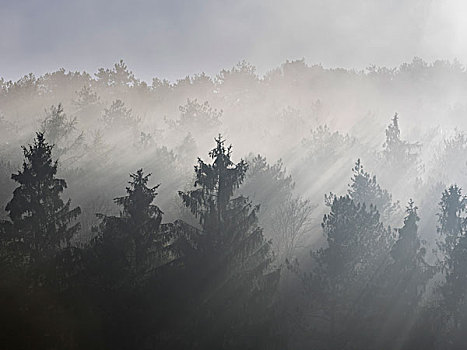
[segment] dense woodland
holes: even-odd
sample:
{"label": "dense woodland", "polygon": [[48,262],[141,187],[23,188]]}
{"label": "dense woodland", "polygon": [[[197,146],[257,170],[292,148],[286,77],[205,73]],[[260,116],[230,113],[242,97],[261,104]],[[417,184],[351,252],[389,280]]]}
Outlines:
{"label": "dense woodland", "polygon": [[326,68],[299,60],[285,63],[262,77],[245,61],[212,77],[200,73],[175,82],[154,78],[151,84],[137,79],[123,61],[93,74],[61,70],[38,77],[30,74],[15,82],[0,80],[0,343],[2,349],[464,349],[467,339],[467,198],[463,190],[467,184],[467,70],[458,62],[438,61],[429,64],[419,58],[393,69],[372,66],[363,71]]}

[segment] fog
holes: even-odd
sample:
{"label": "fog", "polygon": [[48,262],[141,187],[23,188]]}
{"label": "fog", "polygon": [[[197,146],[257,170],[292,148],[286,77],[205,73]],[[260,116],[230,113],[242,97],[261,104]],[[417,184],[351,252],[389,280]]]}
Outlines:
{"label": "fog", "polygon": [[49,0],[12,2],[4,0],[1,4],[0,23],[4,29],[0,35],[0,65],[3,78],[16,80],[29,71],[39,75],[64,67],[70,70],[94,72],[100,67],[108,67],[122,57],[140,78],[149,82],[155,75],[172,81],[204,71],[211,76],[245,58],[256,66],[261,75],[288,59],[305,59],[311,63],[320,63],[327,67],[341,67],[360,70],[372,65],[394,67],[417,56],[428,60],[457,58],[464,63],[467,59],[467,50],[462,40],[466,27],[464,19],[467,7],[461,0],[429,1],[412,0],[404,1],[313,1],[297,0],[286,3],[282,1],[156,1],[96,1],[62,2]]}
{"label": "fog", "polygon": [[467,341],[466,293],[467,183],[467,47],[462,43],[467,5],[453,1],[420,1],[362,2],[317,1],[163,2],[1,2],[0,52],[0,307],[0,341],[8,349],[105,349],[462,349]]}

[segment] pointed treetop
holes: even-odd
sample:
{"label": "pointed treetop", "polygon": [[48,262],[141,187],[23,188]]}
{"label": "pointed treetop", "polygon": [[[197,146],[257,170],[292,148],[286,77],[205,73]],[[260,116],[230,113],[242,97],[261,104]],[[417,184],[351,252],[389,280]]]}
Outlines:
{"label": "pointed treetop", "polygon": [[220,156],[229,160],[230,162],[230,160],[232,145],[228,145],[227,150],[224,145],[225,143],[225,139],[223,139],[222,135],[219,133],[217,138],[213,139],[216,141],[216,147],[209,152],[209,156],[213,159],[217,159]]}
{"label": "pointed treetop", "polygon": [[159,184],[153,187],[149,187],[147,186],[149,178],[151,174],[144,175],[143,169],[139,169],[136,173],[130,175],[131,179],[129,182],[130,186],[126,187],[127,196],[120,197],[113,199],[117,204],[123,207],[123,216],[128,216],[135,219],[143,215],[146,217],[161,216],[162,212],[159,208],[151,204],[157,195],[157,188],[161,185]]}
{"label": "pointed treetop", "polygon": [[13,191],[13,197],[5,208],[8,212],[18,239],[33,252],[34,258],[44,257],[57,251],[63,243],[68,243],[73,235],[79,231],[80,223],[71,224],[80,215],[81,211],[79,207],[70,210],[70,199],[65,203],[61,198],[61,194],[67,186],[65,180],[56,178],[57,168],[57,161],[53,161],[51,155],[53,146],[48,144],[45,139],[44,133],[38,132],[32,145],[23,148],[24,158],[22,169],[10,177],[20,185]]}
{"label": "pointed treetop", "polygon": [[438,215],[438,219],[440,226],[438,229],[439,233],[451,236],[459,236],[462,232],[464,228],[464,219],[462,216],[466,209],[467,199],[462,193],[462,189],[456,185],[452,185],[443,192],[441,200],[439,204],[441,211]]}
{"label": "pointed treetop", "polygon": [[348,193],[351,199],[358,203],[362,204],[366,203],[367,206],[374,205],[378,210],[385,221],[389,220],[392,214],[397,210],[398,204],[396,203],[392,203],[392,195],[378,184],[375,175],[372,176],[367,172],[364,169],[360,159],[358,159],[352,169],[353,173],[349,186]]}
{"label": "pointed treetop", "polygon": [[415,221],[419,221],[419,218],[417,212],[418,208],[415,204],[412,198],[411,198],[408,203],[406,209],[406,214],[407,214],[405,219],[404,222],[410,217],[414,217],[415,219]]}
{"label": "pointed treetop", "polygon": [[395,113],[394,117],[392,119],[392,124],[389,125],[386,130],[386,139],[385,146],[389,148],[390,148],[395,144],[401,143],[400,134],[400,129],[398,123],[398,113]]}
{"label": "pointed treetop", "polygon": [[198,165],[195,166],[196,180],[194,185],[195,189],[186,193],[180,191],[179,193],[185,205],[190,208],[191,212],[200,218],[200,223],[206,227],[220,227],[224,215],[230,202],[235,190],[238,189],[244,180],[248,167],[247,163],[243,160],[236,164],[231,160],[232,146],[225,147],[225,141],[220,133],[216,139],[216,147],[209,152],[209,157],[213,160],[213,164],[208,164],[198,157]]}

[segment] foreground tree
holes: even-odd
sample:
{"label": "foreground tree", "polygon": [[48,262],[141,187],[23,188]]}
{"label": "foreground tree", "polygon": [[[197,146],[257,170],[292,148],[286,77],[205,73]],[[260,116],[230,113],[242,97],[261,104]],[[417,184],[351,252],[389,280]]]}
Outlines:
{"label": "foreground tree", "polygon": [[117,63],[115,63],[113,68],[109,69],[99,68],[98,71],[95,75],[98,83],[105,87],[113,87],[117,91],[123,91],[127,88],[136,86],[140,83],[138,79],[136,79],[132,71],[130,71],[124,61],[121,60]]}
{"label": "foreground tree", "polygon": [[32,343],[36,349],[49,349],[55,347],[70,347],[71,326],[67,323],[77,303],[68,293],[72,288],[72,277],[75,273],[79,252],[70,247],[70,241],[80,228],[80,224],[74,222],[80,213],[80,207],[70,209],[71,201],[64,202],[60,197],[67,185],[65,180],[57,178],[57,161],[52,160],[52,146],[47,143],[42,133],[37,133],[33,144],[23,148],[25,159],[21,170],[11,176],[20,185],[13,191],[13,197],[6,207],[11,221],[3,222],[0,228],[0,258],[1,262],[0,275],[0,306],[4,312],[0,319],[0,334],[2,346],[6,349],[12,348],[30,348]]}
{"label": "foreground tree", "polygon": [[144,347],[149,338],[149,334],[157,332],[154,325],[160,311],[155,311],[161,306],[156,294],[149,288],[149,284],[160,282],[156,279],[157,269],[172,260],[170,232],[161,228],[162,212],[154,203],[159,185],[152,187],[148,186],[150,174],[145,175],[141,168],[135,173],[130,175],[131,179],[125,196],[114,198],[115,203],[121,208],[119,216],[97,215],[102,221],[95,229],[97,235],[91,246],[91,256],[87,266],[85,283],[94,287],[86,289],[94,306],[98,311],[101,327],[97,332],[101,337],[101,343],[116,349],[127,349]]}
{"label": "foreground tree", "polygon": [[[207,164],[198,157],[198,164],[195,168],[196,178],[194,190],[185,193],[179,192],[185,206],[198,218],[205,232],[210,235],[217,236],[222,236],[227,234],[225,224],[228,224],[229,214],[229,209],[237,207],[235,200],[231,200],[235,191],[245,179],[245,175],[248,167],[245,161],[241,160],[238,164],[234,164],[231,159],[231,145],[227,149],[224,145],[225,142],[220,135],[215,140],[217,145],[214,149],[210,151],[209,155],[213,162],[212,164]],[[238,196],[237,200],[244,201],[244,198]]]}
{"label": "foreground tree", "polygon": [[[160,250],[166,243],[159,233],[163,212],[156,205],[152,204],[156,196],[159,185],[152,187],[148,187],[148,181],[151,174],[145,175],[141,168],[134,174],[130,174],[131,180],[126,190],[127,196],[114,198],[115,203],[121,207],[120,216],[109,216],[98,214],[102,221],[99,227],[99,232],[95,242],[96,246],[103,250],[103,259],[110,258],[109,268],[116,269],[115,274],[123,277],[125,271],[137,274],[145,273],[156,260],[151,254],[161,254]],[[119,263],[113,260],[116,256],[121,258]]]}
{"label": "foreground tree", "polygon": [[199,159],[195,170],[196,174],[195,189],[187,192],[179,192],[183,202],[199,220],[202,230],[202,235],[199,244],[200,250],[196,262],[197,269],[194,273],[199,293],[195,309],[196,313],[191,331],[200,348],[237,348],[241,347],[268,348],[272,346],[280,346],[270,332],[272,324],[271,308],[274,293],[280,272],[272,267],[272,255],[270,249],[270,243],[264,240],[261,228],[257,224],[257,216],[258,206],[253,207],[246,197],[234,197],[234,193],[243,181],[248,165],[242,160],[236,164],[231,160],[231,146],[225,148],[224,141],[220,135],[216,140],[216,147],[208,154],[213,161],[210,165]]}
{"label": "foreground tree", "polygon": [[79,207],[71,209],[71,200],[64,202],[61,198],[61,194],[67,187],[66,181],[56,177],[58,162],[52,160],[52,146],[47,143],[42,132],[37,134],[33,144],[23,148],[25,159],[21,170],[11,178],[20,185],[14,190],[12,199],[5,208],[12,222],[13,240],[22,244],[29,253],[29,256],[33,261],[51,256],[58,252],[60,248],[69,244],[71,238],[80,230],[80,224],[74,222],[81,212]]}

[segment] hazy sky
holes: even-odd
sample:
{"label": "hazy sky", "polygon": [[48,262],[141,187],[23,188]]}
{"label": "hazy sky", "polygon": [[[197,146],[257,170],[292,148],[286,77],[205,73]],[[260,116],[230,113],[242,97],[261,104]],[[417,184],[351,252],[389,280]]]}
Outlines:
{"label": "hazy sky", "polygon": [[430,61],[439,58],[457,59],[467,64],[467,2],[462,0],[236,0],[177,0],[157,1],[135,0],[131,1],[111,0],[0,0],[0,76],[14,80],[31,71],[37,75],[63,67],[68,70],[84,70],[94,73],[100,67],[109,67],[122,58],[139,78],[150,81],[153,76],[164,77],[172,80],[203,71],[211,75],[244,59],[257,66],[260,74],[288,59],[305,58],[308,63],[321,63],[326,66],[352,67],[360,69],[372,64],[394,66],[418,56]]}

